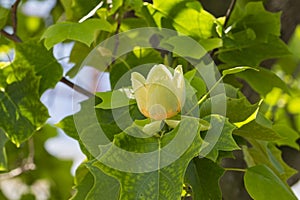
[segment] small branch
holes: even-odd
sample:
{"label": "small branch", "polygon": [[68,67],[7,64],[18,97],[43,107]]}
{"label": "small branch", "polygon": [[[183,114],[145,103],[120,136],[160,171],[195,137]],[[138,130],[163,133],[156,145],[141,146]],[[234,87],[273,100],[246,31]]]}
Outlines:
{"label": "small branch", "polygon": [[231,0],[231,2],[228,9],[227,10],[225,17],[224,27],[226,27],[228,23],[230,17],[233,9],[236,3],[236,0]]}
{"label": "small branch", "polygon": [[17,43],[23,42],[22,41],[16,34],[10,34],[8,33],[4,30],[0,30],[0,33],[5,37]]}
{"label": "small branch", "polygon": [[17,10],[18,6],[21,1],[22,0],[16,0],[16,2],[12,5],[11,10],[12,14],[11,19],[12,17],[13,34],[16,34],[17,30]]}
{"label": "small branch", "polygon": [[22,0],[16,0],[16,2],[12,5],[11,10],[11,17],[13,32],[12,34],[7,33],[4,29],[0,30],[0,34],[1,34],[5,37],[13,41],[18,43],[23,41],[17,36],[17,10],[18,6],[21,1]]}
{"label": "small branch", "polygon": [[61,77],[63,78],[59,81],[65,84],[76,91],[89,97],[95,96],[94,95],[94,94],[88,91],[80,86],[77,85],[70,81],[64,77]]}

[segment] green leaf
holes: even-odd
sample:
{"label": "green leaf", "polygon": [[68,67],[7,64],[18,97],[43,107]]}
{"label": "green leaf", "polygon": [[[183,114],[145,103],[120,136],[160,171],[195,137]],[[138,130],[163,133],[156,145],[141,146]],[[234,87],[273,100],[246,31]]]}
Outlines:
{"label": "green leaf", "polygon": [[34,40],[30,40],[25,42],[16,44],[16,48],[15,49],[16,53],[16,57],[13,62],[14,68],[18,67],[22,67],[34,68],[36,75],[40,77],[40,81],[39,94],[42,95],[45,90],[50,88],[54,88],[57,83],[62,77],[63,70],[61,66],[54,57],[51,51],[48,51],[41,43]]}
{"label": "green leaf", "polygon": [[253,167],[253,166],[262,164],[267,166],[274,171],[281,180],[285,181],[297,172],[295,170],[287,165],[282,159],[281,153],[282,155],[282,153],[274,144],[263,141],[254,140],[252,139],[248,139],[252,147],[250,148],[249,148],[245,146],[243,148],[244,155],[246,155],[244,159],[249,167]]}
{"label": "green leaf", "polygon": [[245,185],[245,186],[251,197],[256,200],[268,200],[266,199],[279,200],[286,199],[295,200],[297,199],[287,184],[282,181],[271,169],[264,165],[259,165],[249,168],[246,172],[244,177]]}
{"label": "green leaf", "polygon": [[94,184],[89,193],[86,197],[87,200],[92,199],[97,199],[101,196],[105,199],[114,200],[118,200],[119,198],[120,189],[120,185],[118,181],[112,177],[104,173],[101,169],[97,167],[96,167],[94,163],[93,165],[87,165],[88,168],[94,177]]}
{"label": "green leaf", "polygon": [[244,14],[243,12],[243,17],[239,16],[239,18],[235,24],[234,26],[238,29],[239,28],[244,27],[251,28],[255,33],[256,38],[261,39],[263,40],[267,38],[269,34],[275,35],[276,36],[280,36],[280,18],[281,14],[280,12],[274,13],[265,10],[264,6],[262,2],[250,2],[246,5],[245,10]]}
{"label": "green leaf", "polygon": [[236,74],[236,76],[243,79],[256,91],[263,96],[265,96],[275,87],[277,87],[283,90],[284,92],[289,93],[289,89],[284,81],[282,80],[273,72],[267,69],[263,68],[259,68],[258,67],[259,71],[249,70]]}
{"label": "green leaf", "polygon": [[102,172],[100,169],[93,165],[94,160],[93,162],[88,162],[83,164],[77,169],[75,179],[75,184],[76,192],[71,198],[71,200],[82,200],[97,199],[100,197],[104,199],[114,200],[118,200],[119,194],[119,189],[120,187],[118,181]]}
{"label": "green leaf", "polygon": [[[245,65],[252,66],[256,67],[264,60],[272,58],[278,58],[290,55],[290,53],[285,43],[275,36],[269,36],[266,41],[249,40],[248,38],[237,39],[238,35],[234,34],[232,39],[225,38],[223,42],[225,48],[221,48],[218,52],[218,58],[225,63],[229,64],[233,66]],[[240,35],[245,35],[245,33],[241,31]]]}
{"label": "green leaf", "polygon": [[246,66],[239,66],[241,67],[236,67],[232,68],[222,71],[223,76],[230,75],[230,74],[234,74],[244,71],[248,69],[250,69],[258,71],[258,69],[252,67]]}
{"label": "green leaf", "polygon": [[233,134],[238,135],[247,138],[251,138],[259,140],[270,141],[276,141],[284,139],[275,131],[274,131],[272,127],[268,127],[261,124],[255,120],[252,120],[252,121],[235,130]]}
{"label": "green leaf", "polygon": [[266,59],[282,57],[291,54],[284,42],[280,40],[280,13],[272,13],[265,10],[262,2],[251,2],[247,4],[243,1],[238,1],[231,16],[228,24],[231,24],[230,28],[223,41],[224,47],[218,51],[220,60],[233,66],[243,65],[256,66],[262,61]]}
{"label": "green leaf", "polygon": [[147,8],[152,15],[152,17],[155,21],[156,25],[159,27],[169,28],[173,28],[179,32],[189,36],[191,36],[198,40],[199,39],[205,39],[209,38],[213,36],[214,30],[214,25],[215,17],[203,9],[200,3],[195,1],[168,0],[162,1],[158,0],[154,0],[152,4],[148,4]]}
{"label": "green leaf", "polygon": [[192,189],[192,198],[195,200],[209,199],[213,199],[215,200],[219,199],[221,200],[222,198],[221,192],[219,186],[219,180],[222,175],[223,175],[224,171],[222,168],[215,163],[208,159],[204,158],[194,158],[189,164],[187,170],[185,174],[185,184],[191,185]]}
{"label": "green leaf", "polygon": [[285,145],[289,146],[298,150],[300,148],[298,143],[297,142],[298,138],[299,140],[300,135],[294,130],[286,124],[276,124],[273,126],[273,130],[275,130],[283,139],[275,141],[276,144],[280,146]]}
{"label": "green leaf", "polygon": [[[233,123],[236,122],[241,122],[245,120],[251,115],[254,113],[258,106],[258,103],[254,104],[252,104],[248,101],[246,97],[239,98],[235,98],[227,97],[226,100],[226,116],[229,120],[229,121]],[[211,102],[217,102],[223,101],[224,97],[220,94],[212,97],[207,100],[201,105],[200,110],[200,116],[203,117],[208,115],[211,114],[212,108]],[[223,106],[222,102],[221,104],[214,103],[214,107],[218,108],[218,106]]]}
{"label": "green leaf", "polygon": [[111,32],[112,30],[112,25],[108,22],[106,20],[100,19],[90,19],[80,23],[66,22],[58,23],[49,27],[45,32],[41,38],[41,39],[45,39],[44,43],[47,49],[51,48],[56,44],[60,42],[62,42],[68,39],[78,41],[83,43],[89,46],[93,41],[95,38],[96,31],[102,30],[104,31]]}
{"label": "green leaf", "polygon": [[213,114],[205,117],[203,119],[210,122],[212,128],[205,133],[204,141],[208,143],[208,145],[201,149],[200,154],[201,155],[212,160],[212,161],[216,161],[218,157],[219,151],[231,151],[235,150],[240,149],[238,145],[236,143],[232,136],[232,133],[235,128],[235,126],[230,123],[227,118],[224,117],[220,115]]}
{"label": "green leaf", "polygon": [[6,136],[5,135],[4,131],[1,128],[0,130],[0,171],[8,170],[7,169],[7,157],[6,152],[5,145],[8,140]]}
{"label": "green leaf", "polygon": [[6,24],[8,16],[10,11],[8,9],[1,7],[0,8],[0,29],[2,29]]}
{"label": "green leaf", "polygon": [[[5,68],[5,71],[13,70],[8,74],[13,77],[10,81],[14,81],[12,83],[8,83],[5,88],[1,88],[0,95],[0,125],[6,133],[9,139],[18,146],[32,136],[34,132],[42,127],[47,119],[48,115],[47,108],[40,102],[39,98],[40,98],[38,90],[40,82],[40,79],[35,76],[32,70],[23,69],[23,71],[18,67],[18,71],[13,69]],[[0,73],[3,73],[4,69]]]}
{"label": "green leaf", "polygon": [[86,0],[62,0],[60,1],[65,11],[65,13],[67,20],[77,21],[87,14],[95,7],[100,3],[100,0],[89,0],[89,3],[86,3]]}
{"label": "green leaf", "polygon": [[95,181],[93,176],[91,172],[88,169],[85,164],[81,164],[77,169],[76,171],[75,178],[75,184],[74,188],[76,191],[72,197],[71,196],[70,200],[81,200],[86,199],[87,196],[89,192],[93,186]]}
{"label": "green leaf", "polygon": [[106,92],[98,92],[97,91],[96,96],[102,99],[102,101],[100,104],[96,105],[96,108],[107,109],[113,109],[122,107],[127,106],[131,104],[135,104],[135,100],[134,102],[133,100],[128,98],[128,95],[132,95],[126,93],[130,93],[129,88],[126,92],[126,89],[119,89],[121,90],[117,90]]}
{"label": "green leaf", "polygon": [[[113,143],[127,152],[139,152],[143,156],[145,154],[154,152],[151,157],[147,160],[142,161],[138,159],[138,166],[136,162],[130,163],[131,157],[126,157],[126,160],[119,158],[125,158],[124,155],[119,155],[120,151],[112,147],[111,147],[96,165],[106,173],[118,179],[121,184],[121,188],[120,199],[180,199],[185,171],[190,160],[199,153],[201,141],[196,127],[198,127],[198,120],[193,118],[184,118],[176,129],[166,134],[162,137],[138,138],[130,136],[126,133],[122,133],[116,136]],[[110,168],[100,162],[104,160],[107,161],[118,166],[122,163],[126,162],[125,167],[136,166],[139,170],[144,171],[143,173],[126,172]],[[175,142],[176,149],[172,148],[168,150],[166,146],[173,142]],[[183,143],[187,144],[187,142],[192,144],[187,145],[185,151],[181,152]],[[170,159],[174,161],[163,167],[163,163]],[[148,169],[148,165],[154,166],[153,171]],[[178,158],[175,154],[182,153]],[[138,158],[132,157],[133,161]],[[179,137],[175,141],[175,137]],[[193,136],[193,131],[196,135]],[[126,170],[132,169],[131,167]]]}

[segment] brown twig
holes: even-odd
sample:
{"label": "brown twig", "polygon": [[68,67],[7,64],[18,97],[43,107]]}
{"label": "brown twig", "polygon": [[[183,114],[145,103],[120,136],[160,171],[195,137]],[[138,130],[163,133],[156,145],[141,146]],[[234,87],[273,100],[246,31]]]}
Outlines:
{"label": "brown twig", "polygon": [[63,78],[59,81],[65,84],[76,91],[89,97],[95,96],[94,95],[94,94],[83,88],[75,84],[64,77],[61,77]]}
{"label": "brown twig", "polygon": [[21,1],[22,0],[16,0],[16,2],[12,5],[11,10],[11,17],[13,32],[14,33],[10,34],[4,30],[3,29],[0,31],[0,35],[1,34],[7,38],[13,41],[18,42],[22,42],[22,41],[17,35],[17,10],[18,6]]}
{"label": "brown twig", "polygon": [[[4,30],[0,30],[0,34],[1,34],[5,37],[17,43],[21,43],[22,42],[21,38],[17,35],[17,10],[18,6],[21,1],[22,0],[16,0],[16,2],[12,5],[11,10],[11,17],[13,32],[14,33],[10,34]],[[64,77],[62,77],[62,78],[60,81],[76,91],[85,95],[89,97],[93,96],[93,93],[92,93],[77,85],[68,80]]]}

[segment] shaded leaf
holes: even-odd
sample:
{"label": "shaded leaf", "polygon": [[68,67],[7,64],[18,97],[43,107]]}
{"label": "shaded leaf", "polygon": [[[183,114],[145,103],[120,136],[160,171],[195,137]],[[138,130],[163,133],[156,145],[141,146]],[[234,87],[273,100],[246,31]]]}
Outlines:
{"label": "shaded leaf", "polygon": [[235,150],[240,149],[238,145],[236,143],[232,136],[232,133],[235,128],[235,126],[230,123],[227,118],[224,117],[220,115],[213,114],[205,117],[203,119],[210,122],[211,126],[211,127],[205,134],[204,141],[208,143],[209,144],[205,147],[200,150],[200,155],[210,159],[213,161],[216,161],[218,157],[219,153],[219,151],[231,151]]}
{"label": "shaded leaf", "polygon": [[[250,103],[246,98],[246,97],[239,98],[235,98],[227,97],[226,100],[226,117],[228,117],[229,121],[233,123],[234,122],[240,122],[246,120],[250,115],[254,113],[258,106],[258,104],[250,104]],[[209,115],[212,111],[212,103],[210,102],[222,102],[224,98],[222,95],[216,95],[207,100],[201,105],[200,110],[200,116],[203,117]],[[219,103],[214,103],[213,107],[223,106],[222,103],[218,104]]]}
{"label": "shaded leaf", "polygon": [[283,139],[278,133],[271,128],[267,127],[262,124],[258,123],[256,120],[252,120],[252,121],[235,130],[234,133],[234,134],[247,138],[251,138],[259,140],[271,141],[275,141]]}
{"label": "shaded leaf", "polygon": [[249,168],[246,172],[244,177],[245,185],[245,186],[251,197],[257,200],[263,200],[270,199],[279,200],[286,199],[295,200],[297,199],[287,184],[282,181],[271,169],[264,165],[259,165]]}
{"label": "shaded leaf", "polygon": [[280,177],[282,181],[287,181],[288,177],[289,178],[296,173],[296,172],[297,171],[290,167],[283,161],[281,156],[282,152],[273,144],[263,141],[257,141],[252,139],[248,139],[248,140],[252,146],[251,148],[245,147],[243,149],[244,155],[246,155],[245,160],[248,166],[251,167],[262,164],[267,166],[271,169],[276,173],[278,177]]}
{"label": "shaded leaf", "polygon": [[275,87],[281,88],[284,92],[289,93],[289,90],[285,82],[278,77],[275,73],[267,69],[263,68],[259,68],[258,67],[259,71],[249,70],[236,74],[236,76],[243,79],[256,91],[263,96],[265,96]]}
{"label": "shaded leaf", "polygon": [[0,171],[8,170],[7,169],[7,157],[6,152],[5,145],[8,140],[6,136],[5,135],[4,131],[1,128],[0,130]]}
{"label": "shaded leaf", "polygon": [[208,159],[204,158],[200,158],[196,157],[189,164],[187,170],[185,174],[185,183],[191,186],[192,188],[192,196],[194,200],[211,199],[217,200],[218,199],[222,199],[221,190],[220,192],[219,184],[219,180],[222,175],[223,175],[224,171],[222,168],[215,163]]}
{"label": "shaded leaf", "polygon": [[286,124],[275,124],[273,127],[273,129],[284,139],[278,140],[275,142],[276,144],[281,146],[282,145],[286,145],[296,149],[299,150],[299,145],[297,142],[298,138],[299,140],[300,135],[294,130]]}

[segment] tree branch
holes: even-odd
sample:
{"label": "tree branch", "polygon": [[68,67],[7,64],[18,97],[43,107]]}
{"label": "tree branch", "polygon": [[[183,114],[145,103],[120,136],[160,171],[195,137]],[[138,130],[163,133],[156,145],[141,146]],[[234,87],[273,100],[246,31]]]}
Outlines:
{"label": "tree branch", "polygon": [[17,10],[18,6],[21,1],[22,0],[16,0],[16,2],[12,5],[11,10],[11,17],[13,32],[12,34],[7,33],[3,28],[0,32],[0,34],[1,34],[7,38],[15,42],[22,42],[22,41],[17,35]]}
{"label": "tree branch", "polygon": [[[11,20],[12,24],[13,32],[14,33],[10,34],[4,30],[5,29],[0,30],[0,34],[1,34],[5,37],[17,43],[21,43],[22,41],[18,35],[17,34],[17,10],[18,6],[21,1],[22,0],[16,0],[16,2],[12,5],[11,10]],[[89,97],[93,96],[94,94],[75,84],[68,80],[64,77],[62,77],[62,79],[60,81],[76,91],[85,95]]]}
{"label": "tree branch", "polygon": [[226,27],[228,23],[230,17],[233,9],[236,3],[236,0],[232,0],[227,10],[225,17],[224,27]]}
{"label": "tree branch", "polygon": [[83,88],[82,87],[75,84],[64,77],[61,77],[63,78],[59,81],[65,84],[76,91],[89,97],[95,96],[94,95],[94,94]]}

